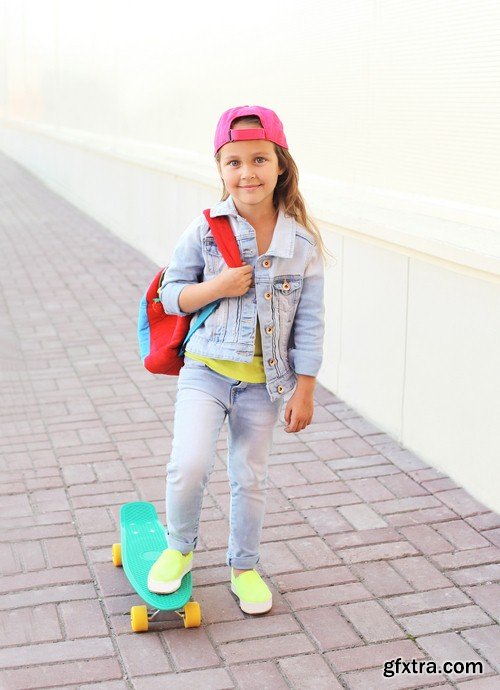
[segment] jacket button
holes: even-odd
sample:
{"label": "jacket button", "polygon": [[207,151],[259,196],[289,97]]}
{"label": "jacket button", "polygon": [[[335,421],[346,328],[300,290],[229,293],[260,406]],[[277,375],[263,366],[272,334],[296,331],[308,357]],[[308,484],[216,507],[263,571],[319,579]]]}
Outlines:
{"label": "jacket button", "polygon": [[266,326],[266,330],[265,328],[267,334],[271,334],[273,331],[273,326],[268,326],[267,328]]}
{"label": "jacket button", "polygon": [[268,362],[269,365],[274,366],[277,362],[277,360],[275,359],[269,359]]}
{"label": "jacket button", "polygon": [[279,393],[283,393],[284,391],[284,387],[280,385],[280,386],[277,387],[278,394]]}
{"label": "jacket button", "polygon": [[269,268],[271,265],[271,261],[268,259],[266,259],[263,261],[263,265],[265,268]]}
{"label": "jacket button", "polygon": [[264,296],[266,298],[264,299],[270,300],[272,296],[270,292],[266,292]]}
{"label": "jacket button", "polygon": [[290,285],[285,281],[283,284],[282,288],[285,292],[286,291],[290,290]]}

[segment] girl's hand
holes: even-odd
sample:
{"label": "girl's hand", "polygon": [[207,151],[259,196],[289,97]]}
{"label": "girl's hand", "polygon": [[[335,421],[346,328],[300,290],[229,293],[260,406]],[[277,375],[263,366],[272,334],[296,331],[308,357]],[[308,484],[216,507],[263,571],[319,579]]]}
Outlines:
{"label": "girl's hand", "polygon": [[241,296],[247,293],[251,286],[252,281],[253,269],[252,265],[248,265],[244,264],[240,267],[232,268],[228,267],[224,268],[220,274],[213,279],[218,293],[218,297],[234,297]]}
{"label": "girl's hand", "polygon": [[288,402],[286,408],[284,417],[287,425],[284,430],[288,433],[298,432],[306,428],[312,421],[314,410],[314,399],[312,393],[306,392],[306,393],[296,390]]}

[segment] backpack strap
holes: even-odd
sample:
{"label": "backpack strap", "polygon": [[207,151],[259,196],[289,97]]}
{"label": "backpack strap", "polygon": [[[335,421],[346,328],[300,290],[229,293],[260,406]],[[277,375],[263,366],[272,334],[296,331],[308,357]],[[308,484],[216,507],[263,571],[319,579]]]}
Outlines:
{"label": "backpack strap", "polygon": [[210,217],[210,209],[205,209],[203,213],[209,225],[218,247],[228,267],[242,267],[242,261],[238,245],[227,216]]}
{"label": "backpack strap", "polygon": [[[210,209],[205,209],[203,212],[212,232],[218,248],[222,255],[228,267],[242,267],[242,261],[238,245],[227,216],[221,216],[213,218],[210,217]],[[220,298],[202,308],[196,319],[192,319],[189,330],[179,350],[179,356],[184,356],[185,352],[185,347],[193,334],[218,307],[220,303]]]}

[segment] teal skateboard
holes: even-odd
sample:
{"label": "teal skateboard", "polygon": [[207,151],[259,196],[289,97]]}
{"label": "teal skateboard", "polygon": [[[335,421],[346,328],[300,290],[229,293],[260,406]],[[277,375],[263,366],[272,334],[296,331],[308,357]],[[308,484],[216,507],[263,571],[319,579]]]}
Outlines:
{"label": "teal skateboard", "polygon": [[120,510],[121,543],[112,545],[112,558],[115,566],[123,566],[126,575],[134,590],[153,610],[144,605],[131,607],[131,627],[134,632],[148,631],[149,622],[154,620],[160,611],[175,611],[183,619],[185,628],[199,627],[202,622],[199,603],[189,601],[192,593],[192,573],[188,572],[183,578],[180,588],[171,594],[157,594],[150,591],[147,586],[148,573],[152,565],[168,545],[163,525],[159,521],[155,508],[150,502],[132,502],[123,505]]}

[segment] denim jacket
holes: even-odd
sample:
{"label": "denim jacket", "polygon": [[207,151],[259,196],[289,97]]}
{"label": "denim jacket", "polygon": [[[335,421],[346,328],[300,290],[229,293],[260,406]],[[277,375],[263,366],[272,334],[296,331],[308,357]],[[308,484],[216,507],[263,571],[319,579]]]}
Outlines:
{"label": "denim jacket", "polygon": [[[242,260],[254,267],[252,286],[243,296],[222,298],[219,306],[193,335],[186,348],[188,352],[208,357],[248,363],[253,359],[257,314],[259,319],[266,384],[271,400],[277,400],[295,387],[297,374],[317,376],[323,357],[324,317],[324,264],[315,239],[308,231],[280,209],[271,244],[266,253],[258,257],[255,229],[237,212],[233,199],[229,197],[211,207],[210,217],[227,215],[239,247]],[[226,266],[205,218],[202,213],[188,226],[179,239],[163,279],[160,296],[165,312],[169,314],[187,315],[179,308],[179,295],[186,285],[214,279]]]}

